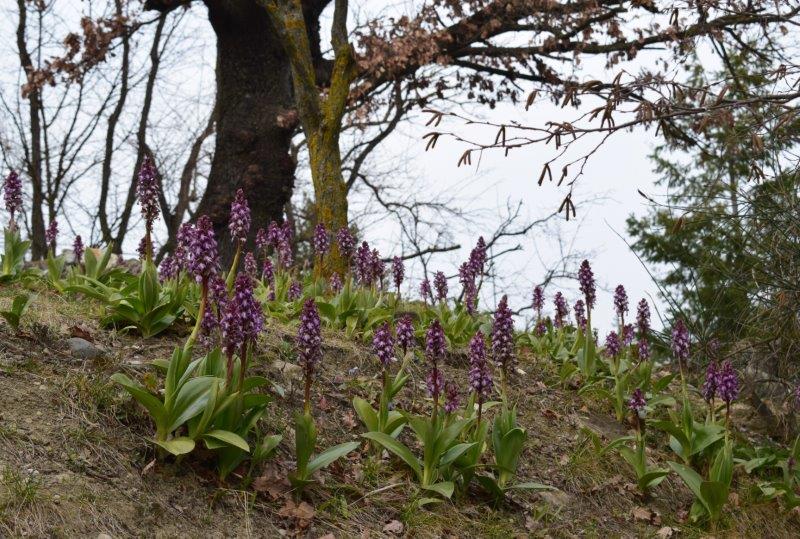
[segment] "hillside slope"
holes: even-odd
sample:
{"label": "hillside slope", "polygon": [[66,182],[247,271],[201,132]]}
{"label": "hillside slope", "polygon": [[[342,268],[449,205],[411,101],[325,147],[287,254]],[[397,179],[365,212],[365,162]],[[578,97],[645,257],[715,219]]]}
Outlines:
{"label": "hillside slope", "polygon": [[[153,433],[144,413],[108,377],[121,370],[146,382],[154,376],[149,361],[168,356],[178,336],[142,340],[99,329],[86,311],[92,307],[41,292],[35,299],[20,333],[0,323],[0,536],[55,536],[264,537],[283,535],[310,537],[373,537],[403,535],[418,537],[600,536],[621,537],[703,536],[706,532],[685,522],[692,494],[672,475],[645,501],[637,493],[631,471],[615,453],[597,459],[582,429],[587,427],[608,440],[626,433],[626,428],[615,422],[607,407],[560,386],[553,365],[523,353],[520,370],[510,389],[511,399],[519,405],[520,421],[529,434],[519,473],[522,480],[543,482],[556,488],[552,492],[518,494],[498,509],[478,492],[466,499],[420,507],[414,502],[419,494],[405,470],[385,454],[379,464],[366,448],[327,469],[302,503],[292,501],[283,481],[293,464],[291,413],[302,405],[302,391],[289,344],[295,330],[270,321],[255,368],[281,385],[286,393],[272,404],[263,429],[285,435],[276,457],[246,485],[237,474],[221,485],[201,453],[190,455],[193,465],[157,458],[146,438]],[[370,350],[326,332],[322,373],[314,391],[321,447],[357,438],[363,430],[350,405],[353,396],[375,398],[378,386]],[[750,493],[749,479],[737,471],[736,489],[719,530],[721,536],[796,537],[797,516],[782,515],[776,503],[760,503]],[[424,409],[424,377],[421,366],[414,365],[412,382],[402,395],[402,407],[407,410]],[[76,359],[65,342],[71,335],[90,339],[102,354],[94,360]],[[465,358],[453,355],[446,366],[447,377],[466,382]],[[14,290],[0,291],[0,306],[5,307]],[[670,455],[657,450],[650,457],[664,464]]]}

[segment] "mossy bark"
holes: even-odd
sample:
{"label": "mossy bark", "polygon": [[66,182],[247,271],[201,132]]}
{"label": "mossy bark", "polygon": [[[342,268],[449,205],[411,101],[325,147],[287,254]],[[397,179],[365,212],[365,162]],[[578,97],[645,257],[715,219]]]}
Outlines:
{"label": "mossy bark", "polygon": [[[317,84],[313,57],[301,0],[259,0],[270,15],[291,64],[292,78],[298,115],[307,140],[312,178],[314,188],[317,218],[332,234],[348,224],[347,188],[343,177],[339,139],[343,115],[351,84],[355,78],[356,70],[352,49],[347,40],[346,26],[347,0],[336,0],[332,34],[332,42],[335,53],[335,59],[327,95],[323,97]],[[344,274],[347,269],[346,262],[341,256],[335,241],[330,253],[322,265],[325,276],[337,272]]]}

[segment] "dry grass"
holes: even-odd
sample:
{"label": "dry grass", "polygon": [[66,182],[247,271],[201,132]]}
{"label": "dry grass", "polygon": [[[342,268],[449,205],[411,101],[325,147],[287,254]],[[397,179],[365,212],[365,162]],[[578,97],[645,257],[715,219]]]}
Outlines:
{"label": "dry grass", "polygon": [[[421,508],[414,503],[419,494],[406,472],[391,459],[377,462],[367,451],[334,465],[319,478],[325,483],[310,490],[308,500],[317,511],[309,527],[299,530],[295,521],[280,516],[284,500],[257,493],[235,480],[221,485],[201,453],[184,462],[154,461],[150,424],[139,408],[107,378],[121,368],[143,380],[152,375],[147,363],[168,355],[180,336],[146,340],[100,330],[85,312],[86,305],[40,291],[19,335],[0,324],[0,536],[95,536],[224,537],[273,537],[281,533],[317,538],[330,532],[337,537],[382,536],[385,523],[398,519],[407,535],[419,537],[603,536],[614,537],[650,537],[664,527],[679,528],[681,536],[704,536],[706,532],[681,521],[692,499],[678,479],[669,477],[646,502],[637,496],[630,471],[615,454],[598,460],[586,447],[580,428],[589,427],[610,439],[626,431],[614,422],[606,406],[559,388],[553,366],[524,355],[519,366],[527,373],[514,380],[510,392],[519,405],[520,421],[530,433],[518,472],[523,480],[544,482],[560,489],[552,494],[521,493],[497,510],[477,490],[467,499]],[[328,331],[324,367],[314,390],[321,447],[357,438],[362,430],[349,405],[354,395],[373,397],[378,390],[373,361],[366,348]],[[302,396],[298,378],[290,371],[277,370],[276,360],[292,362],[290,342],[295,329],[271,322],[255,367],[286,388],[286,396],[274,403],[262,426],[265,432],[284,432],[284,441],[270,466],[284,474],[292,468],[291,413],[299,407]],[[738,505],[726,513],[719,536],[762,537],[796,537],[797,518],[781,514],[776,503],[762,503],[751,495],[748,477],[736,475]],[[105,360],[94,363],[75,362],[60,346],[72,325],[86,325],[107,352]],[[412,365],[412,379],[399,404],[403,409],[424,410],[423,365]],[[447,377],[466,382],[465,357],[453,356],[445,368]],[[644,506],[657,515],[650,523],[633,518],[632,511]],[[670,456],[664,444],[650,456],[663,464]],[[0,307],[14,295],[13,289],[0,290]]]}

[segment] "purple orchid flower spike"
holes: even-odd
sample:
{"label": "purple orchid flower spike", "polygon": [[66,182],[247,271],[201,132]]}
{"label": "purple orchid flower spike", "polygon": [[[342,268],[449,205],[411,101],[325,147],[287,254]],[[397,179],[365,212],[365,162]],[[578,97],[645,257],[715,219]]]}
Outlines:
{"label": "purple orchid flower spike", "polygon": [[396,331],[397,339],[397,343],[400,347],[404,355],[416,345],[413,323],[411,316],[406,313],[397,323]]}
{"label": "purple orchid flower spike", "polygon": [[12,170],[5,179],[4,184],[4,199],[6,210],[10,213],[9,226],[10,230],[15,230],[16,225],[15,220],[16,214],[22,209],[22,183],[20,178],[16,171]]}
{"label": "purple orchid flower spike", "polygon": [[231,238],[235,245],[240,245],[245,242],[251,226],[251,213],[247,199],[242,189],[238,189],[231,206],[229,221],[229,230]]}
{"label": "purple orchid flower spike", "polygon": [[55,255],[56,246],[56,242],[58,234],[58,223],[56,219],[52,219],[50,223],[45,232],[46,243],[50,251]]}

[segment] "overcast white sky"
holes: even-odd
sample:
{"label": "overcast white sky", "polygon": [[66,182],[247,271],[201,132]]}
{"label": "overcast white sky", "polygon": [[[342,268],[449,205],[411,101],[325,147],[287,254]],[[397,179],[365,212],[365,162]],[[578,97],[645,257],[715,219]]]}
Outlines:
{"label": "overcast white sky", "polygon": [[[542,217],[557,208],[567,190],[546,182],[541,188],[536,184],[543,162],[552,156],[552,147],[531,146],[505,157],[499,151],[473,157],[473,166],[457,168],[456,163],[465,146],[442,139],[433,152],[425,152],[421,137],[431,129],[425,126],[426,116],[416,115],[379,147],[379,157],[388,161],[403,161],[406,175],[415,178],[432,193],[457,193],[462,208],[482,211],[486,230],[455,228],[453,240],[465,247],[460,252],[439,256],[429,268],[453,274],[480,234],[488,235],[507,203],[523,202],[523,213],[531,218]],[[600,293],[595,319],[605,327],[613,322],[611,291],[619,283],[625,284],[633,307],[640,297],[656,298],[656,290],[647,273],[618,234],[625,238],[625,219],[632,213],[641,214],[648,208],[636,189],[653,194],[655,178],[647,157],[656,141],[649,133],[639,131],[615,135],[589,162],[574,195],[578,219],[560,223],[562,238],[576,250],[594,252],[592,264],[600,285],[607,289]],[[181,31],[184,40],[180,50],[170,57],[157,86],[155,106],[162,116],[160,131],[154,129],[153,136],[170,138],[169,125],[201,125],[205,117],[202,106],[208,106],[213,92],[214,37],[202,6],[196,4],[183,19]],[[559,257],[557,245],[547,233],[538,231],[520,240],[524,249],[504,258],[502,272],[515,309],[530,304],[530,287],[541,278],[544,265]],[[562,120],[575,118],[576,111],[562,111],[547,103],[538,103],[526,114],[521,106],[501,105],[495,110],[472,108],[470,113],[497,121],[515,119],[524,123],[540,122],[544,119]],[[387,254],[396,254],[398,231],[387,225],[365,231],[367,238]],[[19,82],[13,75],[16,58],[7,54],[0,62],[0,83],[5,96],[12,96]],[[360,3],[365,12],[376,13],[383,9],[393,12],[406,9],[409,2],[373,1]],[[76,20],[86,5],[73,0],[58,5],[67,20]],[[1,41],[4,48],[14,47],[13,20],[6,18],[0,25]],[[440,127],[468,134],[467,128],[454,120],[448,120]],[[176,94],[198,105],[194,108],[173,106]],[[601,78],[603,67],[585,68],[585,78]],[[577,290],[569,283],[563,283],[571,305],[577,297]],[[408,267],[415,292],[419,274],[418,268]],[[552,286],[547,292],[547,309],[552,311],[552,297],[557,288]],[[491,142],[495,133],[487,130],[478,134]],[[125,251],[132,252],[138,239],[131,237]],[[460,288],[454,278],[450,284],[452,290]],[[602,201],[592,204],[592,200],[602,196]]]}

